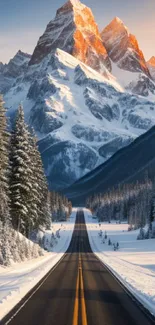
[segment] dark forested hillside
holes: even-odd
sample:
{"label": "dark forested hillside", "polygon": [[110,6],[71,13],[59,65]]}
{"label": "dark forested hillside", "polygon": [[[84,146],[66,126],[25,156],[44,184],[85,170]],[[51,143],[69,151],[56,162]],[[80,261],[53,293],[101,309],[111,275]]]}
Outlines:
{"label": "dark forested hillside", "polygon": [[115,154],[107,161],[72,185],[66,191],[65,189],[65,194],[72,200],[73,204],[81,205],[85,205],[86,198],[93,194],[101,193],[114,186],[118,184],[125,183],[130,183],[138,180],[141,181],[145,179],[146,173],[150,179],[153,179],[155,175],[155,126],[143,135],[138,138],[132,143],[128,146],[120,150]]}

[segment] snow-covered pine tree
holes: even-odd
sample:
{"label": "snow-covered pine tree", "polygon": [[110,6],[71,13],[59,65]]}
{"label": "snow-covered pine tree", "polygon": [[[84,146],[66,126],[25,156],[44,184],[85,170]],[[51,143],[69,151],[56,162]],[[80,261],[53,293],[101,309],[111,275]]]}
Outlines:
{"label": "snow-covered pine tree", "polygon": [[51,226],[51,214],[50,199],[50,192],[48,192],[47,195],[45,209],[45,225],[47,230],[50,230]]}
{"label": "snow-covered pine tree", "polygon": [[66,218],[65,211],[63,203],[63,199],[59,194],[58,199],[58,212],[57,219],[60,220],[65,220]]}
{"label": "snow-covered pine tree", "polygon": [[[33,153],[31,153],[31,158],[33,174],[32,185],[33,198],[32,203],[33,204],[32,209],[33,211],[34,229],[38,230],[39,228],[43,227],[50,228],[51,221],[50,214],[51,214],[50,207],[48,189],[47,181],[45,176],[44,171],[43,165],[40,153],[38,149],[37,142],[37,138],[36,140],[35,136],[31,136],[31,141],[32,149]],[[37,208],[36,212],[35,208]]]}
{"label": "snow-covered pine tree", "polygon": [[71,215],[72,211],[72,205],[71,201],[68,201],[68,217]]}
{"label": "snow-covered pine tree", "polygon": [[40,195],[39,178],[38,180],[39,175],[39,171],[38,167],[40,167],[37,165],[38,159],[37,160],[38,155],[37,140],[34,134],[33,130],[29,131],[28,132],[29,152],[29,155],[31,167],[31,174],[30,176],[31,190],[30,194],[28,198],[29,215],[28,234],[28,238],[33,230],[38,230],[38,224],[39,226],[38,218],[39,220]]}
{"label": "snow-covered pine tree", "polygon": [[7,125],[6,114],[5,116],[6,111],[4,107],[3,97],[1,95],[0,98],[0,220],[4,223],[8,222],[9,216],[9,182],[8,178],[9,164],[9,135],[7,131]]}
{"label": "snow-covered pine tree", "polygon": [[11,169],[10,183],[11,209],[11,213],[12,223],[15,229],[27,235],[29,222],[28,217],[29,219],[28,213],[30,209],[29,202],[29,198],[31,191],[31,174],[32,176],[31,163],[29,153],[29,136],[28,132],[27,127],[24,121],[24,113],[21,104],[18,109],[16,119],[11,138],[11,151],[10,155]]}
{"label": "snow-covered pine tree", "polygon": [[11,196],[11,213],[13,226],[28,237],[32,230],[38,230],[41,226],[49,228],[50,224],[49,209],[47,200],[48,194],[48,190],[47,183],[40,154],[37,145],[37,140],[34,135],[34,134],[29,131],[27,126],[24,121],[24,114],[22,106],[20,105],[18,110],[14,129],[13,130],[11,140],[11,152],[10,156],[11,166],[11,178],[10,182]]}
{"label": "snow-covered pine tree", "polygon": [[0,265],[3,265],[4,260],[3,259],[2,251],[3,243],[3,224],[1,220],[0,221]]}
{"label": "snow-covered pine tree", "polygon": [[50,204],[51,216],[51,220],[54,220],[55,206],[55,192],[53,191],[49,193],[50,199]]}
{"label": "snow-covered pine tree", "polygon": [[11,232],[12,233],[11,238],[11,254],[14,261],[15,262],[19,262],[21,261],[19,253],[20,249],[20,242],[19,235],[13,228]]}
{"label": "snow-covered pine tree", "polygon": [[2,243],[2,249],[3,265],[8,266],[11,264],[11,259],[13,259],[12,255],[11,254],[11,230],[8,222],[6,222],[3,230]]}

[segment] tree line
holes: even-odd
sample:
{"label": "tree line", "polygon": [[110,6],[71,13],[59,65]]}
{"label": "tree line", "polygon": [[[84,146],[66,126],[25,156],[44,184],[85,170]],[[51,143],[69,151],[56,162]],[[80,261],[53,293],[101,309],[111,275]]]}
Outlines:
{"label": "tree line", "polygon": [[152,227],[152,223],[155,219],[155,200],[154,181],[149,180],[147,176],[144,181],[145,182],[140,183],[138,182],[129,184],[125,184],[119,185],[114,188],[110,189],[106,192],[91,196],[87,200],[86,205],[97,217],[99,221],[106,221],[111,222],[111,220],[116,220],[116,222],[120,223],[123,221],[128,221],[129,226],[129,230],[143,228],[148,223],[150,230]]}
{"label": "tree line", "polygon": [[66,197],[59,193],[54,191],[50,191],[52,192],[49,192],[50,212],[51,210],[52,221],[64,221],[71,215],[72,209],[72,204]]}
{"label": "tree line", "polygon": [[17,111],[16,116],[10,131],[8,131],[8,125],[6,115],[6,111],[4,107],[3,97],[0,95],[0,229],[3,239],[1,237],[0,245],[1,251],[7,235],[7,231],[8,227],[22,233],[25,237],[30,238],[32,232],[44,229],[45,228],[49,229],[51,224],[51,220],[66,220],[72,209],[71,203],[66,198],[55,192],[49,192],[41,157],[37,145],[37,140],[33,132],[24,121],[24,112],[22,106],[20,105]]}

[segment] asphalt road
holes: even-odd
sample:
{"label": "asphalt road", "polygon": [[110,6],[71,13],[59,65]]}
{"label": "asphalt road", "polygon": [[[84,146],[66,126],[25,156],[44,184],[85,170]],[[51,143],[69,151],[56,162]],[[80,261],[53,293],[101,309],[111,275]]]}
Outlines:
{"label": "asphalt road", "polygon": [[85,224],[84,219],[83,211],[78,211],[76,221],[75,227],[71,242],[68,250],[61,261],[40,287],[21,309],[16,311],[16,315],[14,315],[15,311],[9,314],[0,324],[19,325],[149,325],[155,323],[149,319],[104,266],[91,251]]}

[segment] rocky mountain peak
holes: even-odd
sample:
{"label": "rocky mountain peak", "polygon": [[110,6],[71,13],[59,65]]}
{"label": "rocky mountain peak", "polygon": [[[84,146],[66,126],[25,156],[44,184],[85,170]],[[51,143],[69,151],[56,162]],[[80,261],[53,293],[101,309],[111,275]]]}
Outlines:
{"label": "rocky mountain peak", "polygon": [[62,7],[57,10],[57,14],[60,14],[58,13],[63,12],[71,10],[76,10],[81,9],[86,6],[83,4],[78,0],[70,0],[66,2]]}
{"label": "rocky mountain peak", "polygon": [[30,62],[29,61],[31,57],[31,55],[27,53],[23,52],[20,50],[18,50],[18,51],[15,55],[9,62],[9,64],[13,62],[18,65],[22,65],[26,62]]}
{"label": "rocky mountain peak", "polygon": [[24,52],[19,49],[17,53],[15,54],[19,56],[19,55],[24,57],[31,58],[31,54]]}
{"label": "rocky mountain peak", "polygon": [[109,70],[111,70],[111,63],[106,50],[102,42],[97,24],[96,23],[93,15],[91,9],[87,7],[77,0],[70,0],[64,4],[61,8],[57,10],[56,17],[48,24],[46,29],[44,33],[40,38],[32,56],[30,63],[30,65],[37,64],[39,63],[48,55],[55,52],[58,47],[63,50],[72,55],[81,61],[87,64],[96,70],[102,73],[104,65]]}
{"label": "rocky mountain peak", "polygon": [[128,29],[120,18],[116,17],[102,30],[101,37],[104,42],[107,42],[108,38],[109,37],[114,40],[119,39],[121,37],[128,37],[129,35],[129,31]]}
{"label": "rocky mountain peak", "polygon": [[129,30],[121,20],[117,17],[115,17],[107,27],[102,30],[101,37],[104,45],[109,55],[113,62],[117,63],[118,66],[122,69],[133,72],[142,72],[149,76],[150,76],[146,62],[142,51],[140,50],[138,42],[135,36],[130,33]]}
{"label": "rocky mountain peak", "polygon": [[30,62],[31,55],[23,52],[20,49],[15,55],[9,62],[9,63],[4,66],[3,73],[4,78],[8,78],[8,77],[13,79],[16,78],[26,71],[26,70],[28,66],[29,60]]}
{"label": "rocky mountain peak", "polygon": [[0,74],[4,69],[5,65],[1,62],[0,63]]}
{"label": "rocky mountain peak", "polygon": [[114,22],[119,24],[123,24],[123,22],[120,18],[116,16],[113,20]]}
{"label": "rocky mountain peak", "polygon": [[115,29],[120,29],[124,30],[128,33],[129,33],[128,29],[126,25],[124,23],[120,18],[116,16],[117,17],[114,17],[112,21],[110,23],[106,28],[109,29],[113,29],[117,28]]}
{"label": "rocky mountain peak", "polygon": [[147,63],[155,67],[155,56],[152,56],[148,62]]}
{"label": "rocky mountain peak", "polygon": [[80,4],[81,6],[81,4],[80,0],[69,0],[70,3],[74,6],[76,6]]}
{"label": "rocky mountain peak", "polygon": [[151,76],[154,81],[155,79],[155,56],[152,56],[148,62],[147,63],[148,68]]}

